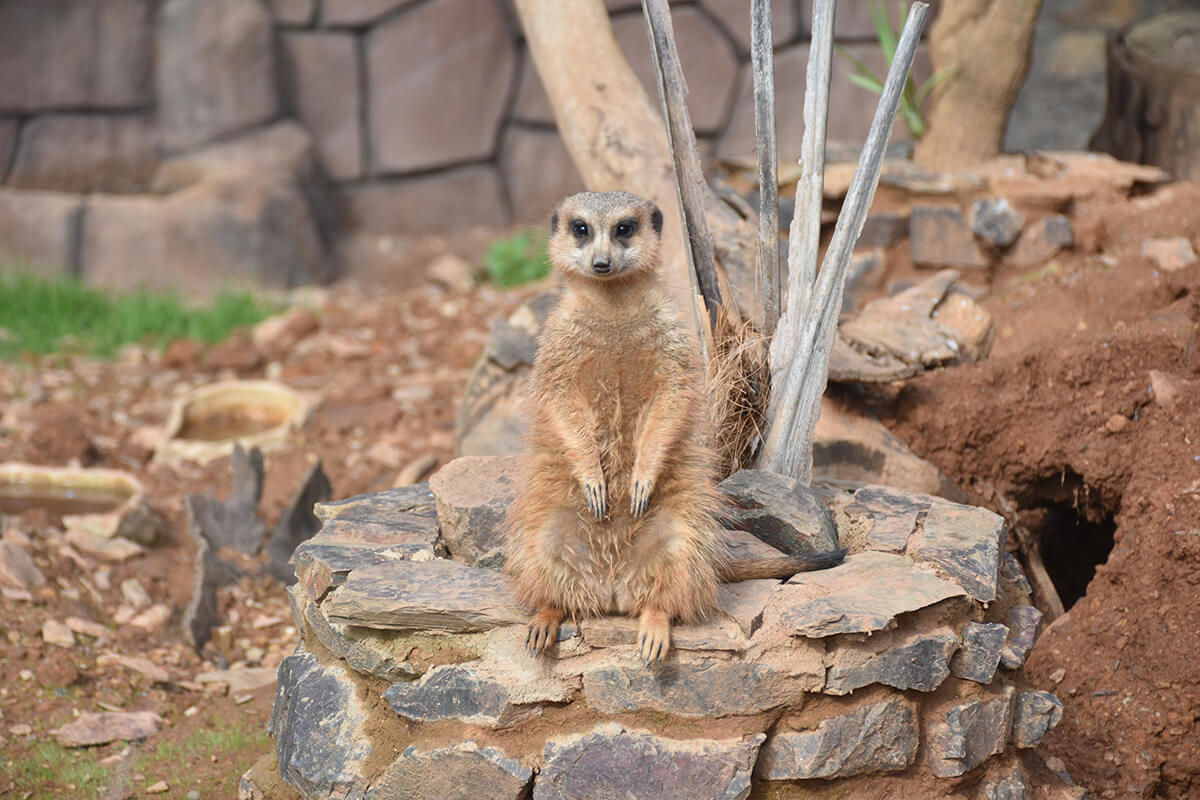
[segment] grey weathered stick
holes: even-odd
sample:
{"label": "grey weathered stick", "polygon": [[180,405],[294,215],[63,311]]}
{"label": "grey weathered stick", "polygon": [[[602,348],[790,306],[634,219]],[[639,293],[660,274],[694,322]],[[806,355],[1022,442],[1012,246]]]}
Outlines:
{"label": "grey weathered stick", "polygon": [[833,346],[838,312],[841,306],[846,272],[853,246],[860,234],[879,179],[886,145],[928,10],[927,3],[913,3],[906,21],[868,134],[809,303],[803,308],[800,333],[795,356],[779,381],[773,376],[774,391],[781,393],[774,406],[779,412],[768,419],[769,430],[762,460],[766,469],[795,477],[805,485],[811,481],[813,431],[819,414],[820,400],[826,386],[828,359]]}
{"label": "grey weathered stick", "polygon": [[763,333],[768,337],[773,336],[780,314],[781,271],[779,252],[779,199],[774,89],[772,13],[771,0],[752,0],[751,15],[751,50],[754,86],[756,141],[759,188],[759,281],[764,314]]}
{"label": "grey weathered stick", "polygon": [[641,0],[659,85],[674,167],[690,261],[709,315],[710,326],[715,326],[717,311],[722,303],[717,274],[713,242],[704,211],[705,187],[695,136],[686,102],[687,90],[674,38],[670,14],[665,0]]}

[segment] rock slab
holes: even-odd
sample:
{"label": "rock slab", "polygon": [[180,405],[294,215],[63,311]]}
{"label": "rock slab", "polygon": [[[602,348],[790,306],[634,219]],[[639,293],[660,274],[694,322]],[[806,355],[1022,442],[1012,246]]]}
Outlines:
{"label": "rock slab", "polygon": [[1013,739],[1018,748],[1029,748],[1036,747],[1043,737],[1057,726],[1063,717],[1064,707],[1061,701],[1053,694],[1043,691],[1020,692],[1017,697],[1013,726]]}
{"label": "rock slab", "polygon": [[914,762],[919,742],[917,718],[912,706],[901,697],[897,696],[883,702],[867,704],[849,713],[824,719],[813,730],[787,731],[775,734],[763,746],[758,763],[759,774],[767,780],[786,780],[846,777],[869,772],[902,771]]}
{"label": "rock slab", "polygon": [[437,503],[438,517],[447,548],[454,558],[473,565],[490,556],[488,563],[493,562],[497,554],[502,554],[504,516],[517,495],[518,477],[522,462],[520,456],[504,457],[462,457],[452,461],[432,476],[429,484]]}
{"label": "rock slab", "polygon": [[951,662],[951,671],[957,677],[983,684],[991,683],[1000,662],[1001,653],[1008,634],[1007,626],[996,623],[979,623],[971,622],[962,629],[962,647],[955,655]]}
{"label": "rock slab", "polygon": [[931,692],[938,688],[950,673],[949,660],[959,643],[958,636],[947,627],[931,633],[915,633],[891,643],[880,653],[871,652],[873,642],[842,644],[833,653],[834,662],[828,671],[825,692],[833,694],[846,694],[862,687],[877,683],[903,690],[913,689],[924,692]]}
{"label": "rock slab", "polygon": [[678,740],[665,738],[644,730],[627,729],[617,723],[598,725],[591,733],[559,737],[546,742],[545,762],[534,788],[532,800],[606,800],[744,800],[750,793],[751,774],[757,753],[766,735],[760,734],[739,739],[718,740],[706,739]]}
{"label": "rock slab", "polygon": [[144,711],[140,712],[110,712],[85,714],[68,724],[50,731],[60,745],[67,747],[78,747],[98,745],[120,740],[126,741],[143,739],[157,733],[162,723],[161,717],[153,712]]}
{"label": "rock slab", "polygon": [[942,713],[930,717],[926,723],[925,739],[927,746],[927,761],[934,774],[940,777],[957,777],[974,768],[991,756],[1003,752],[1012,728],[1014,701],[1014,690],[1009,685],[1001,693],[955,705]]}
{"label": "rock slab", "polygon": [[484,798],[499,800],[519,800],[524,797],[532,776],[532,769],[494,747],[481,748],[472,740],[454,746],[424,750],[414,746],[406,748],[374,783],[363,800],[390,800],[395,797],[410,800],[478,800]]}

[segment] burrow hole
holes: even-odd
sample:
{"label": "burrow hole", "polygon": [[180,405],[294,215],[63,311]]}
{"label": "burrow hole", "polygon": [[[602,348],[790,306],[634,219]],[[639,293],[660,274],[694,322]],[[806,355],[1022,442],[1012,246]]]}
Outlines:
{"label": "burrow hole", "polygon": [[1079,474],[1068,468],[1030,483],[1017,497],[1020,519],[1039,544],[1044,566],[1062,601],[1064,608],[1069,610],[1085,593],[1099,565],[1105,563],[1113,548],[1116,525],[1113,515],[1120,498],[1107,497],[1100,491],[1089,486]]}

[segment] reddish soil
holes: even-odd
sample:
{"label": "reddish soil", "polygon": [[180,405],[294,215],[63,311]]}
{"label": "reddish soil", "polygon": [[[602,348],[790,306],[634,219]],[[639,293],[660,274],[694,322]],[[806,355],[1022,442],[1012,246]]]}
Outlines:
{"label": "reddish soil", "polygon": [[[990,358],[979,364],[936,372],[871,395],[885,422],[919,454],[934,462],[977,503],[1002,513],[1006,503],[1041,542],[1045,562],[1067,605],[1082,593],[1082,599],[1043,632],[1030,657],[1027,671],[1034,685],[1057,693],[1067,708],[1062,724],[1047,738],[1046,753],[1062,759],[1075,780],[1103,798],[1196,798],[1200,789],[1200,459],[1200,262],[1167,274],[1139,254],[1143,239],[1181,235],[1200,242],[1200,185],[1180,185],[1143,198],[1099,203],[1074,214],[1081,248],[1032,276],[1001,270],[984,305],[994,316],[999,334]],[[1166,374],[1155,382],[1158,394],[1151,387],[1151,369]]]}

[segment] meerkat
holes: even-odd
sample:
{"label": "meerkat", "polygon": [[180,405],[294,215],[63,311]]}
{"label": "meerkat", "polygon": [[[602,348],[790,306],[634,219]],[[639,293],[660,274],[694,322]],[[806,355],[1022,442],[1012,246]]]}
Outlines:
{"label": "meerkat", "polygon": [[713,455],[700,439],[705,388],[698,347],[658,284],[663,214],[653,203],[626,192],[582,193],[563,199],[552,215],[548,255],[563,281],[563,294],[544,325],[532,373],[532,417],[524,487],[507,514],[508,570],[517,599],[534,611],[525,643],[534,656],[555,642],[560,622],[615,612],[639,618],[638,649],[644,663],[660,661],[669,650],[671,622],[696,623],[716,606],[719,582],[757,577],[782,577],[839,563],[843,553],[734,562],[725,552]]}

